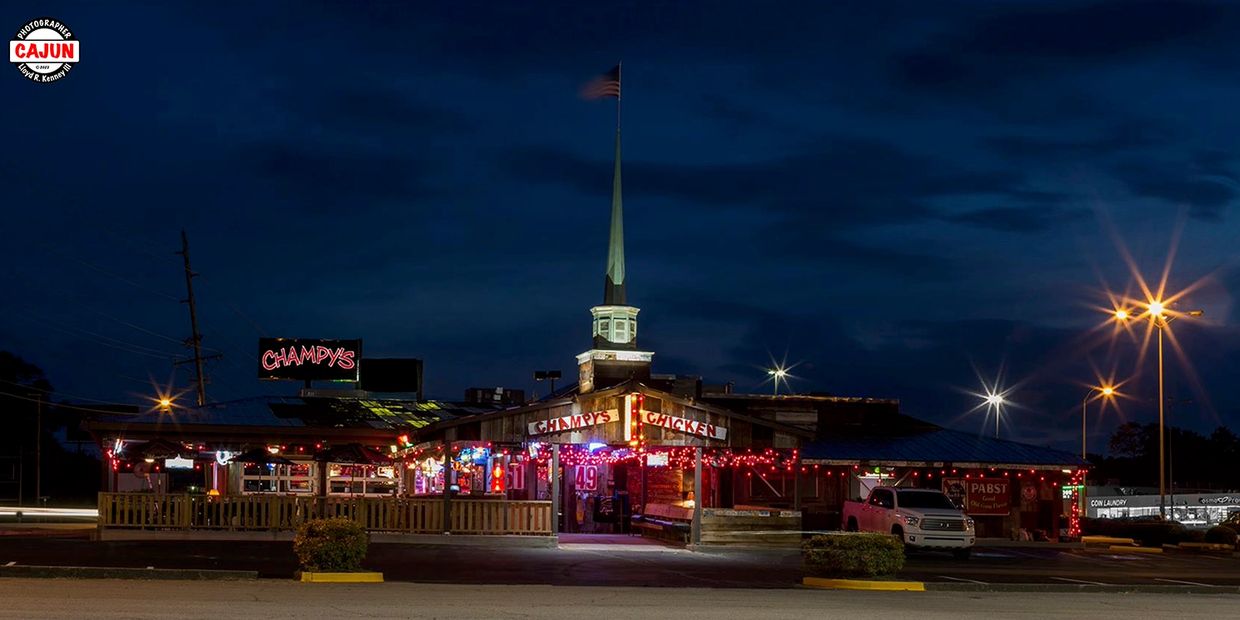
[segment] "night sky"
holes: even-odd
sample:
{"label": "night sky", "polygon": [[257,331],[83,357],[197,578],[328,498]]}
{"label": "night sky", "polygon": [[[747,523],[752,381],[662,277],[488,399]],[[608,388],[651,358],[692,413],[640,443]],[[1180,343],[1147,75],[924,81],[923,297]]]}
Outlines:
{"label": "night sky", "polygon": [[189,330],[178,246],[182,227],[190,236],[205,346],[224,355],[208,365],[214,401],[297,390],[255,379],[258,336],[365,338],[366,355],[423,357],[429,396],[458,400],[471,385],[536,389],[531,370],[553,368],[575,377],[574,356],[590,347],[590,306],[602,301],[615,102],[580,100],[578,87],[623,59],[624,180],[629,302],[641,308],[640,345],[656,352],[655,372],[695,374],[761,392],[771,359],[795,363],[793,390],[902,399],[904,412],[961,429],[989,432],[972,392],[1004,367],[1013,402],[1004,435],[1039,444],[1079,446],[1080,401],[1095,372],[1130,379],[1121,408],[1090,424],[1093,451],[1121,419],[1156,420],[1156,372],[1139,339],[1110,337],[1106,290],[1137,292],[1123,252],[1154,282],[1178,239],[1168,290],[1196,286],[1180,307],[1205,309],[1205,318],[1171,326],[1191,364],[1168,352],[1170,423],[1208,431],[1223,422],[1240,431],[1237,224],[1240,121],[1240,6],[1219,3],[869,2],[779,4],[715,1],[707,3],[358,3],[169,7],[162,3],[7,3],[0,15],[10,34],[34,16],[59,18],[82,40],[84,59],[62,82],[30,83],[12,65],[0,72],[3,110],[0,346],[41,365],[65,400],[135,401],[158,382],[189,386],[189,367],[171,370]]}

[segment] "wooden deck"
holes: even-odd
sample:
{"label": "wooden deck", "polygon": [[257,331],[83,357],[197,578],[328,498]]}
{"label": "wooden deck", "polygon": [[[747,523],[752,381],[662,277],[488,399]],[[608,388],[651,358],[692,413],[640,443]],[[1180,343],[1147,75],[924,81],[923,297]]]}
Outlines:
{"label": "wooden deck", "polygon": [[437,498],[363,498],[282,496],[274,495],[210,496],[179,494],[123,493],[100,493],[98,503],[100,528],[158,529],[167,530],[293,530],[309,519],[339,517],[354,520],[371,532],[437,534],[449,531],[455,534],[502,535],[553,535],[551,502],[545,501],[474,500],[457,497],[452,498],[447,528],[443,516],[444,502]]}

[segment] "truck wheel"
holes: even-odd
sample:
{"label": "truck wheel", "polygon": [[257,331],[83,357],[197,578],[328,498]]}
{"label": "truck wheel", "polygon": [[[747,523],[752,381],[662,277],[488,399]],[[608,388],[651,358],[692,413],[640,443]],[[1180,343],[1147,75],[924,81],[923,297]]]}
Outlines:
{"label": "truck wheel", "polygon": [[857,521],[854,517],[850,517],[847,523],[846,530],[850,532],[856,532],[859,530]]}
{"label": "truck wheel", "polygon": [[902,543],[904,539],[904,533],[902,527],[898,525],[892,526],[891,534],[899,539]]}
{"label": "truck wheel", "polygon": [[972,549],[970,548],[959,549],[953,550],[952,554],[955,559],[960,560],[967,560],[970,558]]}

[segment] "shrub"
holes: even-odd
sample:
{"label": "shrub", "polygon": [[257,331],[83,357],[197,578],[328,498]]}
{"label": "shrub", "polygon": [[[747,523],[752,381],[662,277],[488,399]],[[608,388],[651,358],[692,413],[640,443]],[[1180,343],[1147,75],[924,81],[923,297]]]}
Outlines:
{"label": "shrub", "polygon": [[299,527],[292,545],[304,571],[350,572],[359,570],[367,552],[368,536],[362,525],[348,519],[338,518],[309,520]]}
{"label": "shrub", "polygon": [[1187,531],[1185,540],[1181,542],[1201,543],[1206,541],[1206,531],[1196,529]]}
{"label": "shrub", "polygon": [[806,565],[812,572],[835,577],[872,577],[896,573],[903,568],[905,559],[903,543],[893,536],[873,533],[839,533],[815,536],[802,544],[803,558]]}
{"label": "shrub", "polygon": [[1132,538],[1144,546],[1160,547],[1165,544],[1175,544],[1189,539],[1188,530],[1177,522],[1154,520],[1101,519],[1082,519],[1082,533],[1086,535],[1092,534],[1119,537]]}
{"label": "shrub", "polygon": [[1225,544],[1235,546],[1237,542],[1237,532],[1232,528],[1227,526],[1219,525],[1210,528],[1206,533],[1204,542]]}

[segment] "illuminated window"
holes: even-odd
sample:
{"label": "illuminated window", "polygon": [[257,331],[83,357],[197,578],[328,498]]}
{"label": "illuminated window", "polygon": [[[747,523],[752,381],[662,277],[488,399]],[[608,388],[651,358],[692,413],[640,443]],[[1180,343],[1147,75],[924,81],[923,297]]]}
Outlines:
{"label": "illuminated window", "polygon": [[310,463],[295,463],[288,465],[244,464],[242,472],[242,494],[274,493],[291,494],[311,494],[315,493],[314,476],[314,466]]}

